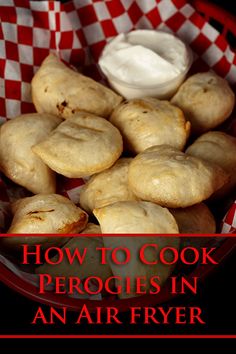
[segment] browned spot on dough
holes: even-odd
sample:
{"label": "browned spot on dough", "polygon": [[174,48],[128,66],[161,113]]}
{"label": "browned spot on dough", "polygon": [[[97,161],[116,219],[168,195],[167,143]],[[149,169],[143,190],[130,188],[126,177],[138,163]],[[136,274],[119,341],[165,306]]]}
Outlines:
{"label": "browned spot on dough", "polygon": [[42,221],[45,220],[39,216],[37,216],[33,215],[32,218],[35,219]]}
{"label": "browned spot on dough", "polygon": [[64,100],[61,104],[61,106],[66,107],[68,104],[68,102]]}
{"label": "browned spot on dough", "polygon": [[138,108],[143,109],[143,110],[149,112],[147,111],[152,111],[154,110],[150,103],[148,102],[146,102],[142,100],[137,100],[135,103],[135,104]]}
{"label": "browned spot on dough", "polygon": [[68,106],[68,102],[65,100],[59,104],[56,105],[57,109],[60,113],[64,113],[63,112],[66,106],[67,107]]}
{"label": "browned spot on dough", "polygon": [[148,214],[146,210],[146,209],[143,208],[144,216],[147,216]]}
{"label": "browned spot on dough", "polygon": [[60,229],[58,229],[58,232],[63,234],[74,233],[79,232],[85,228],[88,218],[87,214],[85,212],[80,214],[80,219],[73,223],[68,224],[64,225],[64,227]]}
{"label": "browned spot on dough", "polygon": [[214,81],[214,79],[212,78],[208,80],[208,84],[212,84]]}
{"label": "browned spot on dough", "polygon": [[52,212],[56,210],[54,209],[49,209],[51,210],[46,210],[32,211],[27,213],[27,215],[38,214],[39,213],[48,212]]}

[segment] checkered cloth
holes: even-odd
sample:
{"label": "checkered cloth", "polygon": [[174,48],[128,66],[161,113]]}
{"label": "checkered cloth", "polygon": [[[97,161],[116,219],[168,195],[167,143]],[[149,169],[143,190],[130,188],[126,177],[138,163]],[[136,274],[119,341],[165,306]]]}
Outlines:
{"label": "checkered cloth", "polygon": [[236,201],[235,201],[226,215],[223,220],[222,227],[221,233],[235,233],[236,231]]}
{"label": "checkered cloth", "polygon": [[[76,0],[63,4],[56,1],[0,0],[0,120],[14,117],[22,113],[33,112],[34,108],[31,101],[30,84],[31,79],[43,60],[50,51],[56,53],[59,57],[83,71],[87,75],[97,80],[102,80],[102,76],[97,65],[98,58],[107,42],[119,33],[141,28],[150,29],[161,29],[175,34],[191,46],[194,54],[193,72],[207,70],[211,68],[220,75],[228,79],[232,85],[236,85],[236,56],[223,36],[215,29],[185,0],[111,0],[107,1],[93,0]],[[59,191],[70,198],[76,203],[78,202],[80,189],[84,182],[81,178],[70,180],[63,178],[59,182]],[[2,181],[0,189],[2,203],[0,209],[0,222],[3,227],[6,211],[7,201],[12,195],[8,184],[4,185]],[[236,230],[234,218],[235,204],[229,214],[224,220],[223,232],[231,232]]]}

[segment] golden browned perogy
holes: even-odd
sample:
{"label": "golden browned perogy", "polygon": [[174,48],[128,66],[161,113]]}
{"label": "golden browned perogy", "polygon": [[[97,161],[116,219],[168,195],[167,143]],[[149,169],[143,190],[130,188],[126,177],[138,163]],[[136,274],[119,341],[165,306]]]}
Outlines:
{"label": "golden browned perogy", "polygon": [[70,68],[60,61],[54,54],[50,54],[42,63],[32,80],[32,100],[38,113],[51,113],[66,118],[71,117],[79,111],[86,111],[98,115],[106,117],[110,115],[113,109],[122,101],[122,97],[118,95],[110,89]]}
{"label": "golden browned perogy", "polygon": [[118,129],[105,119],[85,112],[81,112],[63,122],[43,141],[32,148],[33,152],[37,154],[51,169],[67,177],[74,178],[89,176],[102,171],[107,168],[111,167],[121,155],[123,148],[123,144],[121,135]]}
{"label": "golden browned perogy", "polygon": [[93,213],[98,220],[102,231],[102,233],[164,233],[178,233],[178,227],[176,222],[169,210],[151,202],[139,201],[120,201],[100,208],[94,209]]}
{"label": "golden browned perogy", "polygon": [[35,194],[40,193],[54,193],[56,189],[55,180],[55,175],[53,171],[35,154],[31,150],[32,146],[38,143],[47,137],[52,130],[55,129],[62,120],[58,117],[48,114],[43,114],[31,113],[29,114],[25,114],[8,121],[1,126],[0,131],[0,169],[6,176],[16,183],[24,187]]}
{"label": "golden browned perogy", "polygon": [[177,222],[179,228],[179,232],[185,234],[212,234],[216,232],[216,225],[214,217],[208,207],[204,203],[201,203],[185,208],[170,209],[169,210],[175,218]]}
{"label": "golden browned perogy", "polygon": [[[38,195],[21,199],[16,202],[12,205],[12,209],[14,216],[8,233],[15,234],[32,234],[36,233],[43,234],[64,234],[77,233],[85,228],[88,220],[88,216],[83,210],[76,206],[67,198],[57,194],[38,194]],[[51,245],[62,244],[66,242],[68,238],[57,238],[48,236],[44,237],[36,237],[27,236],[23,237],[12,237],[4,238],[3,243],[7,246],[16,247],[23,243],[33,245],[39,243],[46,247]]]}
{"label": "golden browned perogy", "polygon": [[137,200],[137,198],[130,189],[128,183],[128,167],[133,158],[121,158],[110,168],[103,171],[91,177],[87,183],[82,187],[80,197],[80,204],[83,209],[92,214],[93,209],[102,207],[106,205],[111,204],[118,201],[133,200]]}
{"label": "golden browned perogy", "polygon": [[235,189],[236,185],[236,138],[227,134],[223,132],[217,131],[211,131],[200,136],[186,151],[190,155],[201,158],[207,161],[215,163],[223,169],[228,173],[230,177],[229,182],[214,194],[214,198],[221,198],[226,196]]}
{"label": "golden browned perogy", "polygon": [[[126,298],[136,296],[135,291],[135,281],[136,277],[146,277],[147,283],[146,287],[147,292],[150,288],[149,280],[152,276],[156,275],[160,277],[159,284],[163,284],[170,274],[174,267],[159,262],[151,265],[145,264],[140,261],[139,254],[140,249],[143,245],[148,244],[156,245],[156,248],[152,247],[146,248],[145,253],[146,260],[153,263],[158,259],[161,249],[166,246],[170,246],[178,249],[179,245],[179,237],[153,237],[149,236],[143,237],[103,237],[104,245],[113,249],[117,247],[126,247],[131,251],[132,255],[129,262],[121,266],[116,264],[108,257],[110,266],[114,275],[122,277],[121,285],[123,290],[119,297]],[[178,227],[174,218],[168,210],[150,202],[138,201],[122,201],[94,210],[94,213],[100,224],[102,233],[122,233],[127,234],[138,233],[142,234],[147,233],[178,233]],[[125,290],[125,278],[130,276],[131,282],[131,293],[128,294]],[[119,260],[122,261],[123,256],[121,252]],[[171,262],[171,254],[168,255]]]}
{"label": "golden browned perogy", "polygon": [[235,96],[227,81],[219,76],[212,72],[205,72],[196,74],[190,77],[182,84],[177,92],[172,99],[171,102],[183,110],[185,116],[191,123],[192,131],[197,134],[200,134],[210,130],[216,127],[225,121],[230,115],[233,109],[235,102]]}
{"label": "golden browned perogy", "polygon": [[228,174],[222,169],[219,166],[198,158],[191,156],[166,145],[154,146],[146,150],[135,157],[129,166],[128,179],[130,187],[136,196],[141,199],[151,201],[164,206],[172,208],[187,207],[198,203],[208,198],[228,181]]}
{"label": "golden browned perogy", "polygon": [[[169,209],[169,210],[175,218],[177,222],[179,229],[180,234],[214,234],[216,231],[216,223],[214,217],[211,212],[209,208],[203,203],[199,203],[190,207],[184,208],[173,209]],[[206,246],[208,243],[212,243],[214,240],[214,238],[208,237],[194,237],[188,236],[180,238],[181,242],[180,247],[191,246],[198,248],[202,246]]]}
{"label": "golden browned perogy", "polygon": [[129,101],[125,101],[115,108],[110,118],[111,123],[115,125],[121,132],[124,140],[125,149],[126,149],[134,153],[138,153],[154,145],[168,144],[182,151],[185,145],[190,132],[190,122],[186,121],[182,111],[177,107],[166,101],[162,101],[155,98],[147,97],[142,99],[134,99]]}

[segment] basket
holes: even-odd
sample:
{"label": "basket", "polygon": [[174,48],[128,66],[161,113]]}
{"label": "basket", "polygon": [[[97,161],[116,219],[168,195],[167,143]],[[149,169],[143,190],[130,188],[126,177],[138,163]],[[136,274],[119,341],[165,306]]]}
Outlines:
{"label": "basket", "polygon": [[[191,21],[200,28],[204,25],[210,36],[216,37],[218,49],[227,51],[218,62],[208,65],[220,74],[230,80],[234,88],[236,84],[235,76],[236,70],[236,53],[234,52],[236,32],[236,19],[230,14],[217,6],[202,0],[194,0],[190,2],[193,7],[186,5],[186,0],[156,0],[159,11],[163,11],[165,17],[164,3],[176,8],[176,15],[163,21],[165,24],[163,30],[168,22],[176,31],[180,25],[184,15],[186,21]],[[5,259],[0,256],[0,280],[11,288],[33,300],[53,306],[61,307],[65,306],[71,310],[77,310],[86,302],[87,307],[92,311],[97,307],[97,300],[84,300],[55,295],[49,292],[43,295],[38,294],[38,290],[30,276],[22,275]],[[89,11],[87,7],[89,28],[96,9],[104,34],[109,33],[114,36],[121,25],[119,21],[121,7],[111,7],[112,0],[109,5],[110,15],[106,18],[108,11],[103,13],[104,6],[108,6],[108,2],[93,0],[85,0],[85,7],[92,5]],[[136,26],[142,19],[144,24],[141,28],[146,28],[147,21],[151,21],[153,28],[158,28],[160,21],[160,16],[155,7],[143,16],[135,1],[131,0],[127,1],[117,0],[116,4],[121,4]],[[57,41],[60,22],[66,19],[60,13],[63,5],[50,1],[48,5],[50,10],[55,16],[55,27],[52,31],[53,45],[58,45],[62,54],[62,59],[70,59],[73,65],[81,52],[79,48],[70,50]],[[169,301],[173,295],[168,294],[167,286],[158,296],[145,296],[124,300],[117,300],[116,303],[120,310],[126,310],[131,306],[149,305]],[[18,88],[19,83],[16,79],[10,94],[14,97],[6,97],[0,96],[0,109],[3,115],[7,116],[6,100],[21,102],[9,113],[13,116],[17,113],[33,111],[32,104],[19,98]],[[76,202],[78,195],[78,191],[83,181],[62,179],[61,184],[61,192]],[[220,263],[235,247],[235,238],[228,237],[216,251],[215,257]],[[234,203],[223,222],[223,232],[236,232],[236,203]],[[13,5],[19,6],[19,14],[23,9],[28,12],[29,0],[10,0],[1,2],[6,5],[13,16],[17,16]],[[203,280],[215,267],[198,266],[190,276],[198,276]],[[89,49],[94,55],[96,61],[105,43],[104,39],[99,40],[95,43],[90,45]],[[201,52],[211,40],[205,34],[196,41],[194,49]],[[86,73],[97,79],[101,78],[94,61],[88,63]],[[209,67],[198,57],[193,66],[193,71],[201,71]],[[1,181],[0,188],[1,200],[8,200],[5,185]],[[104,307],[114,305],[114,299],[104,299],[98,303]],[[63,36],[72,44],[69,30],[64,30]],[[73,2],[64,4],[68,12],[73,11]],[[222,33],[221,37],[217,31],[212,32],[207,23],[212,25]],[[78,28],[78,35],[82,43],[86,42]],[[38,60],[44,51],[40,50],[34,70],[39,65]],[[30,72],[25,72],[26,82],[32,73],[32,67]],[[235,120],[229,128],[236,132]],[[37,5],[40,9],[40,2],[34,2],[35,9],[37,13]],[[39,10],[37,22],[43,16]],[[82,57],[80,64],[86,63],[86,58]],[[149,2],[143,1],[143,10]],[[82,6],[78,8],[79,13],[83,14]],[[122,4],[129,3],[129,8]],[[191,34],[186,34],[187,41]],[[230,42],[231,50],[227,47]],[[87,21],[81,18],[82,23]],[[13,50],[17,44],[12,45]],[[0,219],[5,217],[0,214]],[[24,65],[24,71],[28,66]],[[68,29],[70,24],[66,23]],[[0,40],[1,38],[1,27],[0,29]]]}
{"label": "basket", "polygon": [[207,1],[201,0],[191,0],[192,4],[199,13],[213,26],[221,33],[230,44],[232,48],[236,48],[236,17],[227,11],[220,7]]}

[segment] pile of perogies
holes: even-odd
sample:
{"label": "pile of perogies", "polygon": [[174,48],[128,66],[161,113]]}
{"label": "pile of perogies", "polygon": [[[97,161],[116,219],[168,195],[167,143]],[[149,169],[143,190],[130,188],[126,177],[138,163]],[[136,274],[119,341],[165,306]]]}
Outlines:
{"label": "pile of perogies", "polygon": [[[33,102],[38,113],[26,114],[8,121],[0,127],[0,169],[8,178],[32,192],[34,196],[18,200],[12,205],[13,219],[8,233],[142,233],[215,233],[215,220],[208,207],[201,202],[210,198],[218,200],[231,192],[236,184],[236,138],[219,131],[211,131],[229,117],[233,109],[235,100],[234,95],[227,82],[211,72],[200,73],[188,78],[181,86],[170,102],[148,97],[127,101],[108,88],[83,75],[68,68],[55,56],[50,54],[44,61],[32,80],[32,94]],[[127,246],[131,249],[137,250],[137,245],[151,241],[164,247],[168,245],[178,247],[179,240],[175,238],[151,237],[135,238],[73,238],[69,239],[61,238],[40,237],[38,240],[46,247],[57,245],[74,248],[79,247],[82,243],[91,249],[91,260],[86,267],[75,269],[67,264],[51,267],[46,264],[37,270],[58,275],[78,274],[85,277],[93,271],[99,273],[119,275],[120,272],[134,276],[140,273],[149,277],[155,272],[160,274],[162,284],[166,280],[173,267],[140,265],[137,259],[120,269],[111,264],[102,270],[95,249],[102,244],[106,247]],[[56,173],[71,178],[92,176],[82,188],[79,208],[66,198],[56,194]],[[5,238],[1,241],[5,246],[17,248],[21,243],[35,244],[36,239],[29,236],[24,238]],[[190,133],[200,136],[183,153]],[[87,224],[89,219],[88,214],[96,217],[100,225]],[[159,255],[150,254],[151,258]]]}

